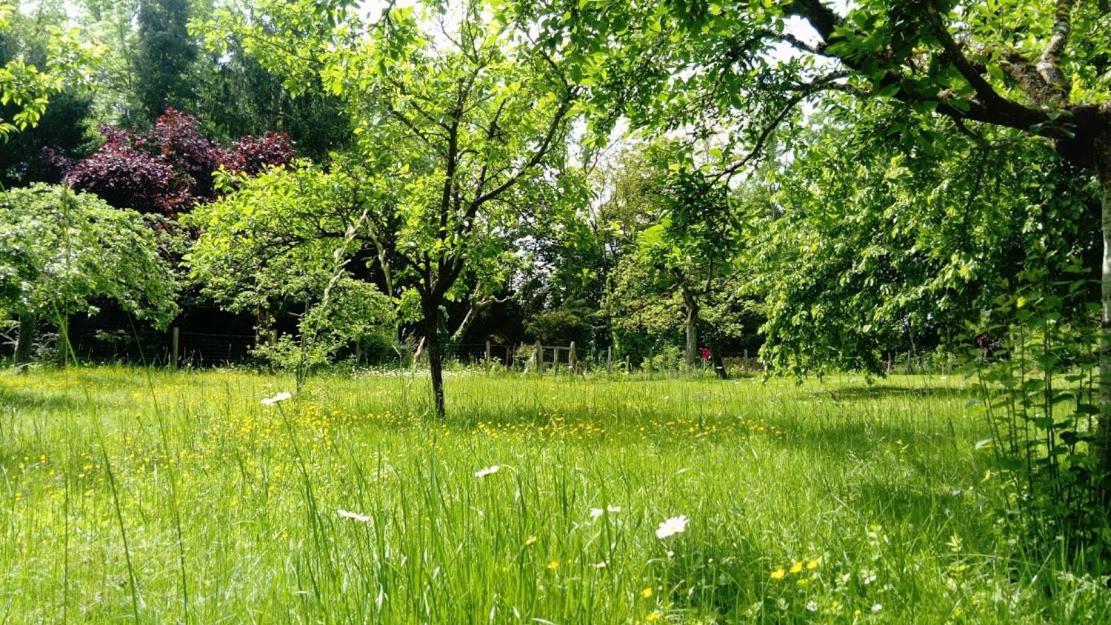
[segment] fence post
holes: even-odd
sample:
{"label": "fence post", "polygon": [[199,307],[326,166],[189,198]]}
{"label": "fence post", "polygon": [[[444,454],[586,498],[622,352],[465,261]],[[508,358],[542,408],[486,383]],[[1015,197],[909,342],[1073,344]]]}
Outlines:
{"label": "fence post", "polygon": [[171,351],[171,362],[170,367],[173,371],[177,369],[179,361],[179,353],[180,331],[179,327],[175,326],[172,330]]}
{"label": "fence post", "polygon": [[577,358],[576,351],[576,345],[574,341],[571,341],[568,352],[568,363],[571,374],[575,372]]}
{"label": "fence post", "polygon": [[543,347],[539,341],[536,341],[534,349],[534,356],[536,360],[536,369],[538,373],[543,374]]}
{"label": "fence post", "polygon": [[488,365],[491,359],[491,344],[490,340],[486,340],[485,345],[485,360]]}
{"label": "fence post", "polygon": [[612,346],[608,346],[607,349],[606,365],[607,369],[607,373],[612,373]]}

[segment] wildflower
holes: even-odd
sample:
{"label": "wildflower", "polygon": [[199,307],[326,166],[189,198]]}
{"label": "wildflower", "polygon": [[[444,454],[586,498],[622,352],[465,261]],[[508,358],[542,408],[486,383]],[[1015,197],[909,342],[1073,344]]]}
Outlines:
{"label": "wildflower", "polygon": [[493,465],[475,472],[474,475],[477,478],[483,478],[498,472],[500,469],[500,465]]}
{"label": "wildflower", "polygon": [[798,561],[791,565],[789,572],[792,574],[797,574],[801,572],[804,567],[804,562]]}
{"label": "wildflower", "polygon": [[812,612],[817,612],[818,608],[817,603],[813,600],[811,600],[806,603],[805,607],[807,611]]}
{"label": "wildflower", "polygon": [[552,560],[547,564],[547,568],[550,570],[555,570],[559,568],[560,564],[558,560]]}
{"label": "wildflower", "polygon": [[680,515],[666,519],[661,523],[656,531],[656,535],[659,539],[663,539],[679,533],[684,532],[689,521],[688,517],[684,515]]}
{"label": "wildflower", "polygon": [[342,509],[337,509],[337,515],[342,518],[348,519],[364,523],[370,522],[371,518],[367,515],[362,514]]}
{"label": "wildflower", "polygon": [[272,396],[261,399],[261,404],[268,406],[273,405],[288,400],[292,398],[292,393],[288,392],[280,392]]}
{"label": "wildflower", "polygon": [[882,604],[878,603],[872,605],[871,610],[874,614],[882,610],[883,608]]}
{"label": "wildflower", "polygon": [[654,591],[651,586],[644,587],[639,593],[641,597],[646,599],[652,597]]}
{"label": "wildflower", "polygon": [[776,580],[780,580],[784,579],[786,575],[786,570],[782,567],[778,567],[770,573],[770,577]]}
{"label": "wildflower", "polygon": [[526,546],[530,546],[534,544],[538,541],[538,537],[534,535],[530,535],[526,540],[525,543]]}
{"label": "wildflower", "polygon": [[816,558],[809,560],[806,564],[806,569],[810,571],[817,569],[820,564],[820,559]]}
{"label": "wildflower", "polygon": [[607,568],[608,564],[604,561],[601,561],[594,564],[592,568],[599,569],[603,569]]}
{"label": "wildflower", "polygon": [[645,615],[645,622],[652,622],[656,621],[661,617],[661,613],[657,610]]}
{"label": "wildflower", "polygon": [[591,508],[590,512],[590,516],[592,520],[596,519],[607,513],[612,514],[620,512],[621,508],[618,506],[609,505],[605,509],[601,508]]}

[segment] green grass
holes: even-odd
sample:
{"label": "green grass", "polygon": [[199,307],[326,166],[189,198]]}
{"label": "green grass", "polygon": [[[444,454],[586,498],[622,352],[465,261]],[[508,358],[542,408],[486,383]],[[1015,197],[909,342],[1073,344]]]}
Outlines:
{"label": "green grass", "polygon": [[[0,623],[408,623],[453,624],[476,623],[1010,623],[1111,622],[1111,594],[1103,581],[1061,573],[1053,561],[1027,561],[997,511],[1002,507],[987,452],[973,447],[987,432],[962,378],[895,377],[870,385],[852,377],[799,384],[786,380],[544,378],[463,373],[447,378],[448,424],[427,422],[426,379],[409,376],[317,377],[293,400],[266,408],[261,398],[292,387],[291,379],[237,371],[167,372],[124,367],[0,373]],[[662,540],[654,534],[661,521],[676,514],[690,517],[686,531]],[[367,515],[368,522],[340,517],[340,509]],[[479,479],[474,472],[495,464],[500,470]],[[592,518],[591,509],[621,508]]]}

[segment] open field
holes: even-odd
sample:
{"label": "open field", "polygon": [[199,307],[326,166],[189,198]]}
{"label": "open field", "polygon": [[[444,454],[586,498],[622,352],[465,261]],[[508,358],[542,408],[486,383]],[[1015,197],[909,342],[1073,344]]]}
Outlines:
{"label": "open field", "polygon": [[[235,371],[179,372],[116,368],[0,373],[0,623],[387,623],[989,623],[1111,622],[1111,593],[1100,583],[1055,572],[1055,562],[1027,562],[999,521],[1000,494],[986,477],[990,451],[974,449],[987,430],[963,378],[897,376],[868,385],[859,377],[812,381],[541,378],[463,373],[447,377],[448,422],[427,421],[426,378],[408,375],[316,378],[293,400],[266,407],[259,400],[292,387],[292,379]],[[680,514],[690,518],[684,532],[658,539],[659,523]]]}

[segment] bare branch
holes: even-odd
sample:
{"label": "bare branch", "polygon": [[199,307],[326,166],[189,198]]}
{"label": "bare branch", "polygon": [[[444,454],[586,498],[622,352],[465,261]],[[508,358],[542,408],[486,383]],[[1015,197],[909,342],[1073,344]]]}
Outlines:
{"label": "bare branch", "polygon": [[712,176],[711,180],[715,181],[731,176],[745,167],[762,153],[766,143],[769,138],[794,109],[797,105],[818,92],[832,88],[838,84],[834,81],[846,77],[845,72],[836,72],[806,85],[789,98],[784,105],[761,130],[749,152],[740,160],[725,168]]}

